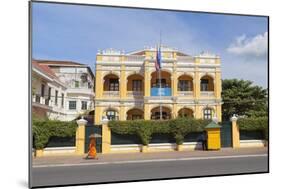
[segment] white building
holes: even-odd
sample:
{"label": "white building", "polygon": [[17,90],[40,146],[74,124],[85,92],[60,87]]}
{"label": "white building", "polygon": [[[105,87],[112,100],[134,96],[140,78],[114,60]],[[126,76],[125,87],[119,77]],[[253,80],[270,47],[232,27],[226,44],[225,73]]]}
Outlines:
{"label": "white building", "polygon": [[73,62],[65,61],[36,60],[35,60],[32,63],[32,78],[33,100],[33,112],[40,116],[45,116],[51,119],[55,119],[59,120],[68,121],[72,120],[76,118],[82,113],[93,111],[94,107],[93,103],[94,91],[94,76],[89,66],[82,64]]}

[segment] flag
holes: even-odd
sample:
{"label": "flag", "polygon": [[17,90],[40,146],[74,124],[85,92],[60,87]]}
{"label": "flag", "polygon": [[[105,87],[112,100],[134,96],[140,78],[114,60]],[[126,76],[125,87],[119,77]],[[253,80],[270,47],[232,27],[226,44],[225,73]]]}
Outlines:
{"label": "flag", "polygon": [[160,46],[157,50],[156,55],[155,67],[157,71],[161,69],[161,49]]}

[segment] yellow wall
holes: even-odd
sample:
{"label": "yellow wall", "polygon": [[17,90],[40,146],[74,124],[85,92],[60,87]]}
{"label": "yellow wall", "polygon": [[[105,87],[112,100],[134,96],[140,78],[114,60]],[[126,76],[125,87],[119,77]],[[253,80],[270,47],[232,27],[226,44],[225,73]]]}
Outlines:
{"label": "yellow wall", "polygon": [[[127,58],[123,54],[120,59],[120,63],[118,66],[120,66],[120,85],[119,84],[120,104],[116,108],[121,109],[118,112],[121,120],[125,120],[127,117],[127,110],[133,107],[127,107],[122,103],[127,101],[127,91],[132,91],[132,80],[137,79],[143,80],[143,84],[144,98],[149,97],[151,89],[151,83],[156,83],[156,78],[158,77],[157,72],[154,72],[154,69],[151,69],[152,63],[147,60],[152,57],[150,56],[155,56],[155,52],[151,51],[145,51],[144,53],[146,58],[148,59],[144,61],[144,77],[137,74],[126,77],[128,70],[123,61]],[[165,71],[161,73],[162,78],[166,78],[167,83],[172,89],[172,93],[173,97],[181,98],[178,94],[178,80],[190,80],[195,82],[192,82],[193,91],[193,95],[197,103],[200,99],[200,74],[202,74],[202,70],[199,70],[199,66],[195,67],[193,79],[189,76],[185,75],[177,76],[178,70],[176,63],[174,63],[173,68],[171,74]],[[96,65],[96,74],[95,85],[96,89],[95,94],[95,99],[109,99],[113,97],[107,96],[103,96],[103,88],[108,91],[108,85],[104,86],[104,82],[103,73],[101,65]],[[221,72],[218,68],[215,73],[214,84],[209,89],[214,88],[215,98],[217,100],[221,99]],[[203,112],[203,108],[207,106],[207,104],[201,105],[195,103],[193,107],[194,109],[194,118],[202,118]],[[104,111],[102,111],[108,107],[101,107],[96,105],[95,110],[95,123],[99,124],[101,120]],[[150,119],[150,114],[151,108],[149,104],[144,99],[143,114],[144,119]],[[171,115],[174,119],[178,114],[178,110],[176,107],[179,105],[177,101],[175,101],[169,105],[172,105],[172,110]],[[221,104],[213,106],[216,115],[221,122]],[[177,56],[176,51],[171,54],[164,52],[163,56],[176,58]],[[195,57],[195,64],[200,64],[200,57]],[[97,55],[97,59],[98,61],[102,60],[102,55]],[[220,64],[220,58],[214,60],[216,64]],[[117,78],[119,77],[112,73],[110,77]],[[111,71],[118,72],[119,67],[117,69]],[[117,95],[117,100],[119,97]]]}

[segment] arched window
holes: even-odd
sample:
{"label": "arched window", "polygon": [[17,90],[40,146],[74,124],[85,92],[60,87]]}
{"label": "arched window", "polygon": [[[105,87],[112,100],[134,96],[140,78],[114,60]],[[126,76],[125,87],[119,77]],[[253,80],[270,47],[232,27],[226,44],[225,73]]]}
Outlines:
{"label": "arched window", "polygon": [[203,91],[214,91],[214,82],[212,77],[206,75],[204,76],[200,79],[200,90]]}
{"label": "arched window", "polygon": [[210,108],[205,108],[203,111],[203,119],[212,119],[212,109]]}
{"label": "arched window", "polygon": [[118,120],[117,112],[114,110],[107,110],[106,113],[107,119],[110,120]]}

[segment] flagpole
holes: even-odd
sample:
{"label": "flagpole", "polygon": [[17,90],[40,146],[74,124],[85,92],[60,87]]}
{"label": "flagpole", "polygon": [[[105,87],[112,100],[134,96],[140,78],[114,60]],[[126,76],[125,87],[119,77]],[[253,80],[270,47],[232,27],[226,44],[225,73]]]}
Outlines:
{"label": "flagpole", "polygon": [[162,94],[161,87],[162,89],[161,78],[161,67],[158,71],[159,83],[160,93],[159,98],[160,96],[160,120],[162,120],[162,100],[161,102],[162,98],[162,96],[161,92]]}
{"label": "flagpole", "polygon": [[[160,62],[159,65],[160,63],[158,74],[159,72],[159,78],[160,86],[159,84],[160,90],[160,96],[159,94],[160,98],[160,120],[162,120],[162,100],[161,102],[162,98],[162,89],[160,88],[162,88],[161,73],[161,65],[162,67],[161,63],[162,57],[160,57]],[[161,52],[161,30],[160,33],[160,47],[159,45],[160,56],[162,55]]]}

